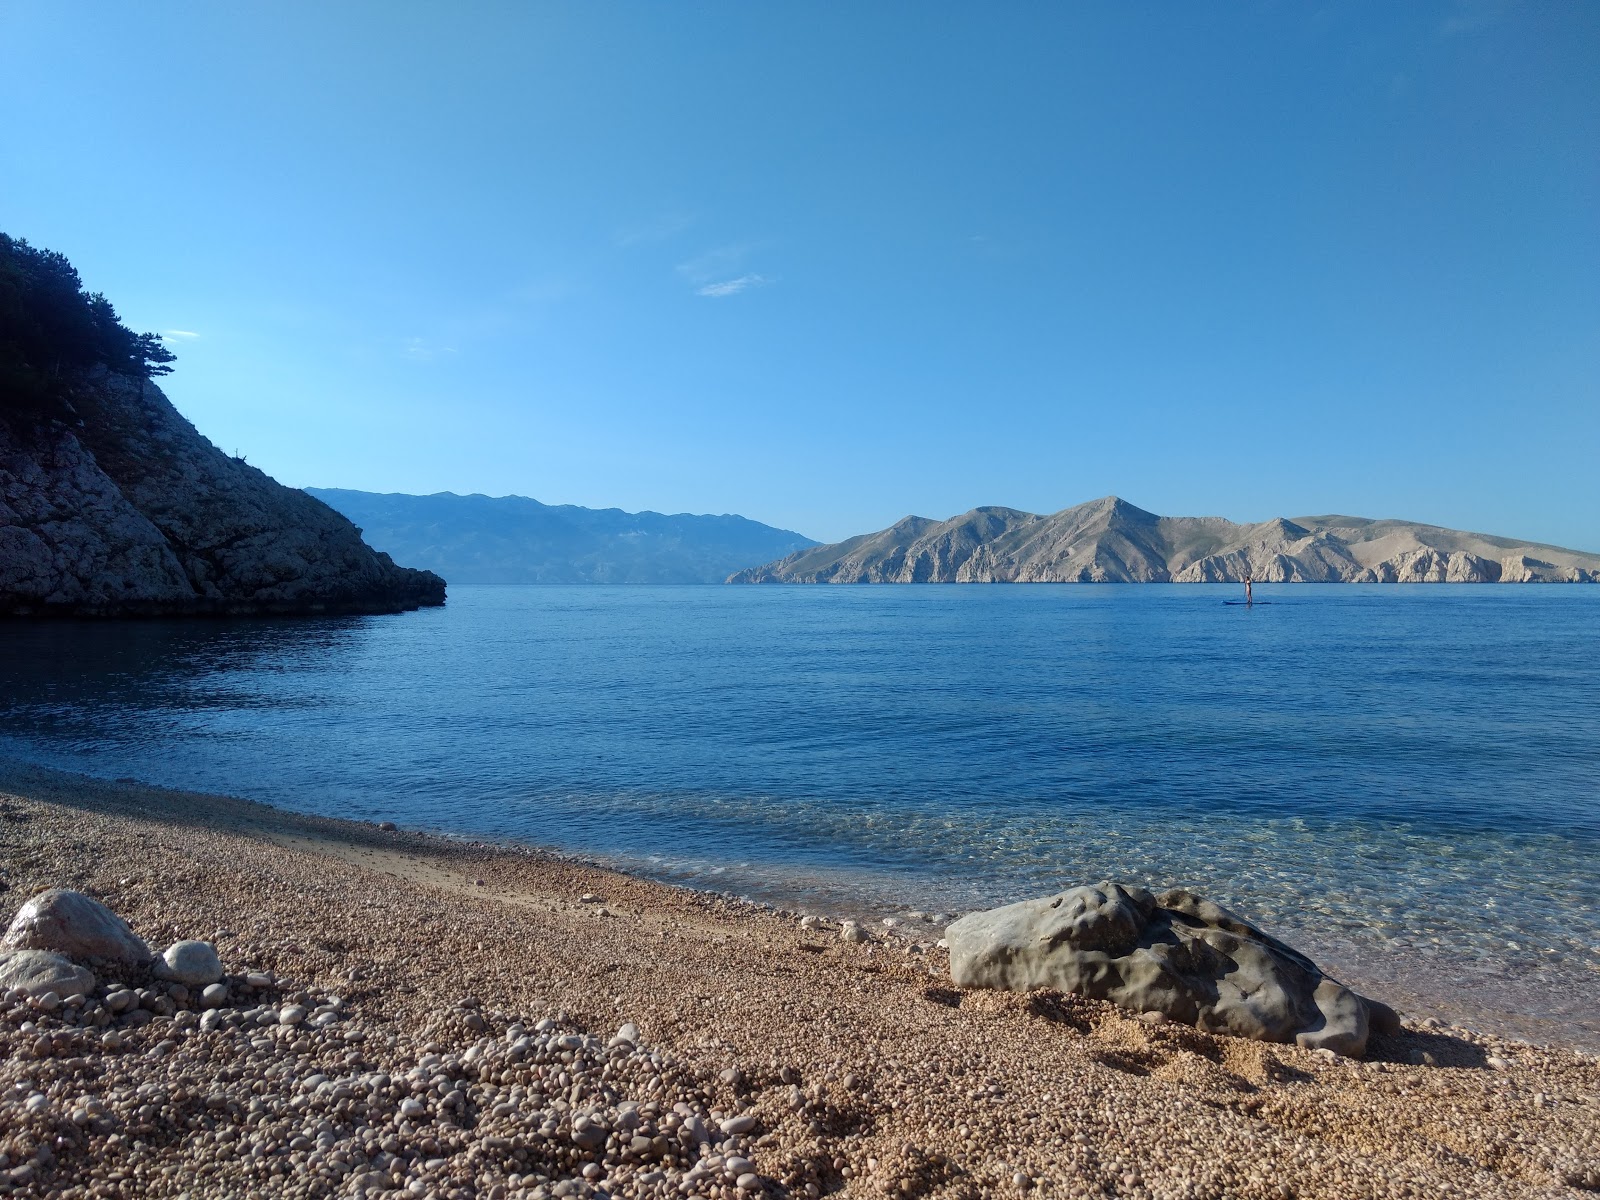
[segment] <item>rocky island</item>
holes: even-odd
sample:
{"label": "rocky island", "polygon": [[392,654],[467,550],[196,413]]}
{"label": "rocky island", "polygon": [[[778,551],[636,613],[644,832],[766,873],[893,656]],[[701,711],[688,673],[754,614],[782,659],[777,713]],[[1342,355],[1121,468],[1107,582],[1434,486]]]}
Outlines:
{"label": "rocky island", "polygon": [[362,613],[394,612],[445,603],[445,580],[430,572],[402,568],[364,543],[359,529],[327,505],[218,450],[177,411],[153,380],[172,357],[153,335],[133,335],[102,297],[85,294],[67,260],[0,234],[0,615],[131,616]]}
{"label": "rocky island", "polygon": [[1328,515],[1239,524],[1219,517],[1163,517],[1111,496],[1045,515],[1000,507],[981,507],[942,522],[911,515],[885,530],[802,550],[777,561],[730,575],[731,583],[918,583],[1083,582],[1170,583],[1243,581],[1393,583],[1600,582],[1600,555],[1403,521]]}

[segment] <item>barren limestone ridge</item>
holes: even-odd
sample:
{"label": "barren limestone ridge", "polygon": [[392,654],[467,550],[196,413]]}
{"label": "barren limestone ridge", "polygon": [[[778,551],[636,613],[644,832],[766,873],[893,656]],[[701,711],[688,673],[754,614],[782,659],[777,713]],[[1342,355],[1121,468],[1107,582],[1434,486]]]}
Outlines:
{"label": "barren limestone ridge", "polygon": [[[728,1200],[821,1196],[979,1200],[1008,1196],[1145,1200],[1295,1200],[1406,1197],[1558,1198],[1600,1188],[1600,1066],[1589,1056],[1451,1029],[1419,1011],[1369,1036],[1363,1060],[1319,1048],[1230,1037],[1039,986],[1025,993],[959,987],[935,927],[850,925],[645,882],[555,857],[285,813],[246,802],[92,781],[8,764],[0,768],[0,902],[10,945],[62,944],[60,936],[97,935],[92,969],[42,950],[9,950],[17,982],[0,991],[0,1195],[39,1197],[365,1197],[532,1200],[566,1197]],[[107,906],[112,913],[86,931],[48,927],[49,888],[85,893],[57,914]],[[1108,917],[1133,902],[1133,924],[1167,920],[1138,894],[1100,891]],[[128,943],[164,953],[151,961],[106,962]],[[69,991],[45,990],[37,971],[56,970]]]}
{"label": "barren limestone ridge", "polygon": [[945,521],[909,516],[886,530],[800,551],[775,562],[731,575],[731,583],[1239,582],[1247,576],[1262,582],[1600,582],[1600,555],[1414,523],[1332,515],[1273,520],[1246,526],[1216,517],[1160,517],[1112,496],[1043,516],[1002,507],[982,507]]}

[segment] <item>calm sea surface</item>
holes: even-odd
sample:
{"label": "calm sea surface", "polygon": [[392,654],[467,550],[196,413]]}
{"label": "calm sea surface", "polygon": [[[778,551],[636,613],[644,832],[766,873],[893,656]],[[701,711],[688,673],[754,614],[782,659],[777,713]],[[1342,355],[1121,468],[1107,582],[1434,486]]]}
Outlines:
{"label": "calm sea surface", "polygon": [[242,796],[316,812],[559,847],[659,877],[836,913],[956,912],[1104,878],[1193,887],[1298,942],[1353,981],[1413,1009],[1600,1047],[1600,586],[1260,586],[1255,609],[1225,605],[1231,586],[996,586],[992,587],[453,587],[448,608],[393,617],[296,621],[0,624],[0,752],[46,765]]}

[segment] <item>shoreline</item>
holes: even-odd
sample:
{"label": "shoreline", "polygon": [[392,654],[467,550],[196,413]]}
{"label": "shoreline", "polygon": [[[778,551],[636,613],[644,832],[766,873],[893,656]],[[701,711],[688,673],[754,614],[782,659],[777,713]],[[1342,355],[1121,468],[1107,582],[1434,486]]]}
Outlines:
{"label": "shoreline", "polygon": [[[1483,973],[1475,963],[1417,949],[1379,951],[1342,936],[1326,922],[1299,924],[1279,918],[1262,926],[1309,955],[1330,974],[1361,993],[1375,995],[1418,1021],[1432,1017],[1480,1034],[1600,1055],[1600,1008],[1589,1002],[1600,993],[1600,977],[1555,965],[1561,976],[1554,984],[1547,973]],[[852,919],[881,933],[884,916],[898,921],[897,935],[932,943],[943,936],[943,925],[963,913],[964,908],[922,911],[866,874],[854,880],[846,870],[824,876],[729,866],[724,887],[710,882],[722,868],[685,872],[626,855],[567,849],[509,837],[479,836],[446,828],[401,825],[395,833],[472,850],[555,861],[783,915],[813,914],[835,921]],[[75,781],[179,797],[205,797],[221,812],[241,804],[285,822],[325,822],[336,844],[341,830],[376,828],[377,819],[326,816],[269,802],[39,764],[10,753],[0,753],[0,789],[19,772],[59,778],[67,788]],[[1156,890],[1169,885],[1166,879],[1135,880]],[[990,907],[1026,897],[994,897]],[[1247,905],[1239,914],[1261,923]]]}
{"label": "shoreline", "polygon": [[[281,995],[328,1001],[345,1037],[328,1050],[312,1036],[244,1041],[238,1053],[281,1056],[265,1067],[241,1061],[218,1077],[259,1092],[268,1118],[225,1138],[221,1107],[189,1116],[191,1135],[167,1142],[125,1131],[148,1175],[93,1164],[97,1117],[86,1116],[87,1148],[64,1145],[34,1179],[53,1195],[432,1195],[499,1200],[565,1195],[741,1197],[759,1195],[939,1196],[1161,1197],[1560,1196],[1600,1183],[1600,1066],[1592,1056],[1407,1019],[1400,1036],[1376,1039],[1365,1063],[1145,1022],[1110,1006],[1066,997],[953,991],[938,947],[879,933],[857,946],[774,909],[613,872],[571,858],[295,813],[254,802],[101,780],[0,762],[0,865],[6,916],[39,887],[73,886],[101,897],[154,945],[180,937],[215,938],[230,981],[269,971]],[[717,1134],[700,1149],[585,1151],[569,1141],[567,1101],[546,1096],[542,1127],[508,1132],[539,1092],[485,1067],[516,1027],[547,1019],[617,1056],[609,1120],[653,1119],[682,1132],[667,1101],[702,1106],[744,1133]],[[78,1057],[40,1066],[34,1040],[51,1019],[17,1008],[0,1020],[0,1128],[35,1128],[16,1083],[43,1088],[42,1112],[81,1075],[133,1080],[153,1074],[169,1096],[188,1054],[216,1056],[226,1048],[181,1013],[125,1032],[119,1053],[73,1043]],[[437,1116],[348,1129],[332,1116],[303,1140],[274,1122],[279,1084],[288,1117],[307,1120],[288,1082],[360,1069],[396,1079],[456,1064],[471,1119]],[[11,1158],[0,1179],[11,1194],[42,1195]],[[269,1130],[261,1153],[241,1151],[252,1130]],[[751,1181],[726,1177],[725,1162],[752,1164]],[[637,1052],[618,1043],[617,1029],[633,1027]]]}
{"label": "shoreline", "polygon": [[[1418,1020],[1432,1017],[1480,1034],[1600,1055],[1600,974],[1547,960],[1534,969],[1487,971],[1477,961],[1435,952],[1430,946],[1378,949],[1343,935],[1328,921],[1261,920],[1246,903],[1234,910],[1308,954],[1329,974],[1360,993],[1373,995]],[[852,919],[881,933],[884,916],[898,921],[897,935],[928,943],[942,938],[944,925],[967,910],[961,907],[920,909],[870,875],[846,870],[805,873],[735,865],[687,870],[625,854],[574,850],[503,836],[481,836],[440,827],[400,826],[396,833],[478,851],[525,856],[621,875],[640,882],[745,904],[780,915],[810,913],[833,920]],[[376,827],[377,819],[325,816],[271,802],[107,776],[36,763],[13,752],[0,752],[0,789],[14,778],[59,778],[67,787],[73,781],[182,797],[206,796],[221,813],[241,804],[287,823],[323,822],[330,831]],[[1173,884],[1171,879],[1132,879],[1156,891]],[[1025,895],[990,897],[985,908],[1024,899]],[[711,881],[726,868],[725,887]]]}

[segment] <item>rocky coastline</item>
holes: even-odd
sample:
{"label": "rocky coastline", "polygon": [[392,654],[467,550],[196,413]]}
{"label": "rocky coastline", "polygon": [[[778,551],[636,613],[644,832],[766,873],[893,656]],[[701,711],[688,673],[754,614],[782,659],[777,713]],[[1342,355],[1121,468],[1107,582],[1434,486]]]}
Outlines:
{"label": "rocky coastline", "polygon": [[360,530],[328,506],[216,448],[185,419],[151,380],[98,368],[85,373],[71,389],[69,419],[24,421],[0,415],[0,616],[130,617],[308,615],[399,612],[445,603],[445,580],[430,572],[401,567],[363,543]]}
{"label": "rocky coastline", "polygon": [[0,1194],[19,1196],[436,1196],[462,1200],[546,1200],[555,1196],[747,1199],[758,1196],[1250,1198],[1382,1196],[1557,1197],[1600,1188],[1600,1065],[1588,1054],[1472,1034],[1416,1013],[1370,1038],[1364,1061],[1319,1048],[1232,1038],[1052,990],[968,990],[953,985],[948,958],[929,931],[830,920],[651,883],[533,851],[451,841],[373,824],[301,816],[243,801],[92,780],[10,764],[0,774],[0,907],[7,918],[49,887],[79,891],[127,921],[148,959],[95,965],[89,990],[0,993]]}

